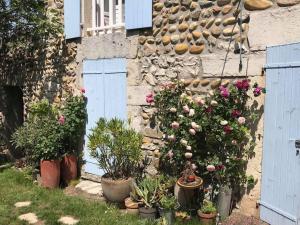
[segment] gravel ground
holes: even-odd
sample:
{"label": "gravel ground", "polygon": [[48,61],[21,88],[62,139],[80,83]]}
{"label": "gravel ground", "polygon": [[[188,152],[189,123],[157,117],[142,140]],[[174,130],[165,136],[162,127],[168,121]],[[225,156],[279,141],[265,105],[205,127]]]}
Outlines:
{"label": "gravel ground", "polygon": [[268,224],[254,217],[251,217],[247,216],[237,213],[233,213],[229,218],[222,223],[222,225],[268,225]]}

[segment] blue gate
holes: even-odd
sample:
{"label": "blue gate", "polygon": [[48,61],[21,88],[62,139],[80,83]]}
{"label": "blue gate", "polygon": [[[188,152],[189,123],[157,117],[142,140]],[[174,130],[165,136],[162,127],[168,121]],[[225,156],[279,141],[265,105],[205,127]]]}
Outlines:
{"label": "blue gate", "polygon": [[86,162],[84,172],[100,176],[103,175],[103,171],[98,168],[98,165],[96,160],[90,157],[87,147],[88,140],[87,137],[93,127],[95,127],[97,121],[102,117],[108,119],[116,117],[125,120],[127,119],[127,112],[126,108],[127,102],[126,83],[126,60],[121,58],[117,58],[113,59],[87,60],[83,61],[83,74],[84,86],[86,90],[88,121],[86,127],[86,135],[85,142],[84,159]]}
{"label": "blue gate", "polygon": [[300,225],[300,155],[296,145],[297,140],[300,140],[300,43],[277,46],[267,48],[266,83],[267,92],[265,102],[264,129],[263,159],[262,168],[261,208],[260,213],[261,219],[272,225]]}

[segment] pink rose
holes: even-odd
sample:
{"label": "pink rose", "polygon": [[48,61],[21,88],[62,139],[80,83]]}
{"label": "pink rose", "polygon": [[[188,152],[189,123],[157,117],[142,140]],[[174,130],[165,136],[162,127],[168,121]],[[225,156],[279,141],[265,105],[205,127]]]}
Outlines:
{"label": "pink rose", "polygon": [[65,122],[65,117],[62,115],[61,115],[58,120],[59,124],[63,125]]}
{"label": "pink rose", "polygon": [[198,97],[195,99],[196,104],[200,106],[204,105],[205,103],[205,102],[202,98]]}
{"label": "pink rose", "polygon": [[186,105],[184,107],[183,105],[183,110],[185,113],[189,113],[190,111],[189,107]]}
{"label": "pink rose", "polygon": [[195,129],[191,129],[193,128],[189,129],[189,133],[192,135],[195,135],[196,133]]}
{"label": "pink rose", "polygon": [[81,88],[80,91],[83,95],[86,91],[84,88]]}
{"label": "pink rose", "polygon": [[213,165],[209,165],[206,167],[207,171],[212,172],[216,170],[215,166]]}
{"label": "pink rose", "polygon": [[178,129],[179,127],[179,123],[175,121],[171,124],[171,127],[174,129]]}
{"label": "pink rose", "polygon": [[174,155],[174,154],[172,150],[170,150],[169,152],[168,150],[167,156],[171,159]]}
{"label": "pink rose", "polygon": [[194,130],[198,131],[200,127],[197,123],[193,122],[192,121],[191,125]]}
{"label": "pink rose", "polygon": [[169,141],[175,141],[176,139],[174,135],[170,135],[167,137]]}
{"label": "pink rose", "polygon": [[238,119],[238,123],[241,125],[245,124],[246,120],[244,117],[239,117]]}
{"label": "pink rose", "polygon": [[150,104],[154,102],[154,95],[151,93],[147,95],[146,98],[146,102]]}
{"label": "pink rose", "polygon": [[198,166],[197,168],[196,164],[193,163],[192,166],[192,168],[194,171],[197,170]]}

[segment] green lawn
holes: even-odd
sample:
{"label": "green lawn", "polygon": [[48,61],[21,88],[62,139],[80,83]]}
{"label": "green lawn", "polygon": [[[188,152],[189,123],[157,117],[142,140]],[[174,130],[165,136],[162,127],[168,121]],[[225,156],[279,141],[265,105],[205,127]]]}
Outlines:
{"label": "green lawn", "polygon": [[[104,203],[89,200],[79,197],[72,197],[64,195],[63,190],[49,190],[39,187],[33,183],[29,175],[23,172],[18,171],[15,169],[6,169],[0,173],[0,225],[14,225],[27,224],[18,219],[18,216],[22,214],[31,212],[36,214],[40,220],[44,221],[46,225],[60,224],[56,221],[62,216],[70,215],[81,221],[77,225],[124,225],[128,224],[133,225],[155,224],[157,222],[142,220],[135,216],[123,214],[117,209]],[[32,204],[28,207],[17,209],[14,204],[20,201],[32,201]],[[201,224],[196,219],[184,224],[195,225]]]}

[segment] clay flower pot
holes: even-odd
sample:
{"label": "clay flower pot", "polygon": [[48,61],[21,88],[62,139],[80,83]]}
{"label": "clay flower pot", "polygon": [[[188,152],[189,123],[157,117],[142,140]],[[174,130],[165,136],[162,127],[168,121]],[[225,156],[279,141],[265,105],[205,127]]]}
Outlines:
{"label": "clay flower pot", "polygon": [[214,225],[215,223],[215,219],[217,214],[216,212],[212,213],[204,213],[200,211],[202,210],[198,210],[197,212],[199,219],[201,223],[201,224],[208,225]]}
{"label": "clay flower pot", "polygon": [[40,168],[41,176],[42,186],[48,188],[55,188],[59,186],[60,180],[60,161],[58,160],[42,160],[40,163]]}
{"label": "clay flower pot", "polygon": [[102,177],[101,179],[101,183],[104,196],[108,201],[113,202],[119,203],[124,202],[125,199],[129,196],[131,191],[132,191],[133,180],[132,178],[116,180],[111,180],[113,179],[109,178]]}
{"label": "clay flower pot", "polygon": [[126,198],[124,202],[125,204],[127,213],[132,214],[133,214],[137,215],[139,212],[139,206],[138,202],[133,201],[129,196],[128,198]]}
{"label": "clay flower pot", "polygon": [[63,180],[65,184],[67,184],[72,180],[77,178],[77,157],[74,155],[68,155],[64,156],[61,162],[61,172],[62,180]]}

